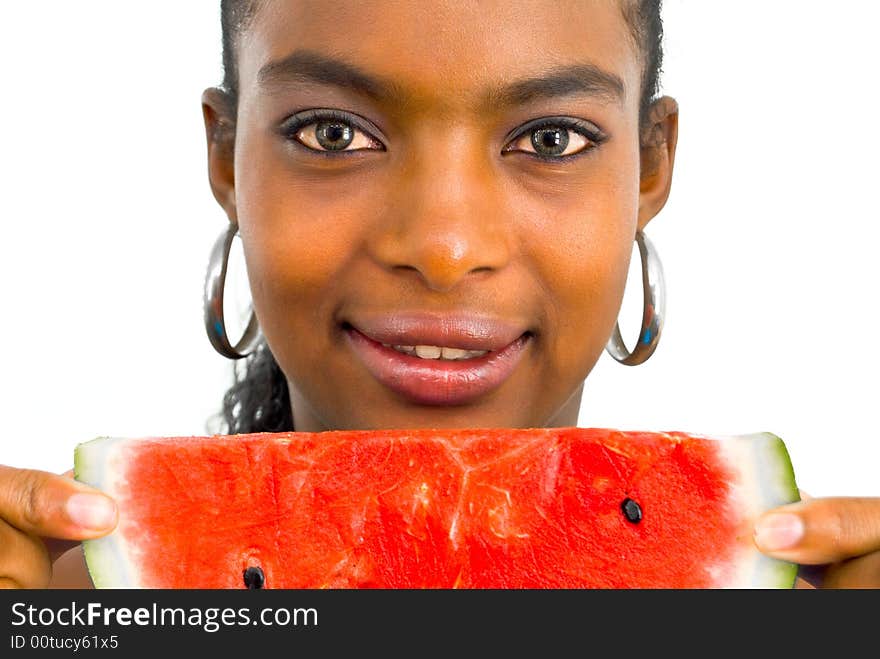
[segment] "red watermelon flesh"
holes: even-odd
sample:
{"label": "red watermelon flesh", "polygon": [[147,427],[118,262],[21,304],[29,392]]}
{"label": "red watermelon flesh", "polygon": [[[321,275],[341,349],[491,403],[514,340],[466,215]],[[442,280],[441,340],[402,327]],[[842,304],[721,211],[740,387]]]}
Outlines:
{"label": "red watermelon flesh", "polygon": [[259,567],[266,588],[667,588],[792,587],[796,567],[759,554],[752,541],[753,520],[765,510],[799,498],[788,454],[780,438],[767,433],[718,439],[680,432],[643,432],[559,427],[548,429],[394,430],[136,439],[100,438],[76,447],[76,478],[110,493],[118,503],[121,521],[112,535],[84,543],[88,567],[96,587],[199,588],[245,588],[245,570]]}

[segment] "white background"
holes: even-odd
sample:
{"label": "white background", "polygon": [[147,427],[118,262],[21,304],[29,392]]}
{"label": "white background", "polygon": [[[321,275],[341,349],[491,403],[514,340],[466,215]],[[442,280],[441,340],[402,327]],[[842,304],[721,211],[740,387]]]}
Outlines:
{"label": "white background", "polygon": [[[663,260],[668,290],[667,317],[659,348],[646,365],[624,368],[604,353],[587,382],[580,425],[729,434],[769,430],[786,440],[801,487],[814,495],[879,495],[880,435],[876,421],[880,305],[876,303],[880,217],[876,204],[879,144],[876,25],[880,24],[880,4],[858,1],[838,2],[666,0],[666,56],[663,89],[681,103],[680,136],[672,195],[647,232]],[[219,2],[130,2],[4,2],[0,33],[0,191],[2,195],[0,344],[3,348],[1,463],[62,471],[71,466],[74,445],[99,435],[203,434],[231,378],[231,365],[209,347],[202,324],[202,285],[209,247],[226,222],[208,187],[200,93],[221,80]],[[642,313],[636,251],[620,323],[630,346]]]}

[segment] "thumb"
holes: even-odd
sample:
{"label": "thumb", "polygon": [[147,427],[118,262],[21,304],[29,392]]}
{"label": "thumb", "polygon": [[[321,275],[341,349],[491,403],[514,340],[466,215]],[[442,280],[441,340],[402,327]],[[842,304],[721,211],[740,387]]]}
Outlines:
{"label": "thumb", "polygon": [[39,470],[21,469],[0,465],[0,518],[20,531],[32,536],[70,540],[79,540],[100,537],[110,532],[117,524],[117,511],[114,501],[102,492],[66,477]]}

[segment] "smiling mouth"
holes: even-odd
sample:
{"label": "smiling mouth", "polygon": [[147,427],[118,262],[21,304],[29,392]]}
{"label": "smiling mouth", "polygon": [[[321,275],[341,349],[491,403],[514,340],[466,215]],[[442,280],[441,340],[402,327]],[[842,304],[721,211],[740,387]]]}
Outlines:
{"label": "smiling mouth", "polygon": [[[440,406],[462,405],[471,403],[497,389],[509,379],[524,356],[532,336],[531,332],[524,332],[511,341],[499,345],[499,340],[488,336],[470,336],[455,340],[446,339],[441,345],[423,344],[384,343],[368,336],[350,323],[344,323],[343,328],[347,343],[359,361],[375,380],[406,401],[418,404]],[[475,344],[493,347],[478,348]]]}

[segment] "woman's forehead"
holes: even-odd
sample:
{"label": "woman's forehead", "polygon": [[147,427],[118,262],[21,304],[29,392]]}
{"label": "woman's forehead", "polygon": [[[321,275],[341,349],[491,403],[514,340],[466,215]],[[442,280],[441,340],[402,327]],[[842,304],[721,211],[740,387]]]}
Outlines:
{"label": "woman's forehead", "polygon": [[[413,104],[422,100],[433,105],[465,103],[476,108],[513,101],[555,86],[558,92],[567,86],[596,95],[601,100],[636,107],[640,74],[639,54],[617,0],[418,0],[339,0],[332,2],[305,0],[272,0],[263,6],[238,44],[239,82],[241,95],[274,93],[290,82],[301,84],[334,77],[342,84],[359,83],[374,90],[378,101]],[[554,78],[542,88],[540,78]]]}

